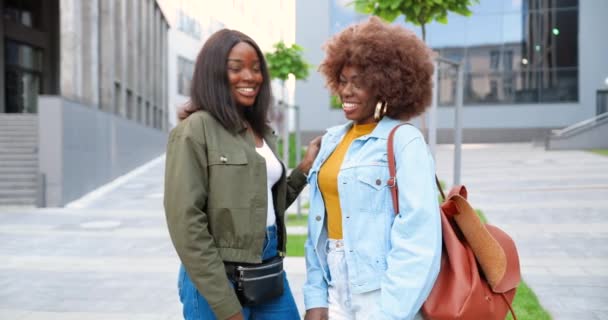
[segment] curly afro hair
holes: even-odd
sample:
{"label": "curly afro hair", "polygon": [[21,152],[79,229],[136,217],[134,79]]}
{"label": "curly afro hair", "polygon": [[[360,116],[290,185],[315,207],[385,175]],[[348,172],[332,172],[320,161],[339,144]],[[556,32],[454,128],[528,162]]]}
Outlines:
{"label": "curly afro hair", "polygon": [[347,65],[357,68],[366,88],[381,101],[386,101],[388,105],[387,116],[397,119],[408,120],[422,113],[430,104],[432,96],[432,77],[433,71],[432,52],[414,33],[400,26],[387,24],[376,17],[371,17],[368,21],[353,25],[330,38],[323,47],[327,55],[318,70],[325,76],[327,86],[334,94],[338,93],[339,78],[342,68]]}

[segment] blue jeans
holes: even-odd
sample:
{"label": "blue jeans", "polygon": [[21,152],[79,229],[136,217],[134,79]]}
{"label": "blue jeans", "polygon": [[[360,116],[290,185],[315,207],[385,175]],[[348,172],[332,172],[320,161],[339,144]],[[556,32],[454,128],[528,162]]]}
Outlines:
{"label": "blue jeans", "polygon": [[[298,311],[286,277],[284,278],[284,293],[282,296],[264,304],[252,307],[244,307],[242,311],[245,319],[258,320],[285,319],[285,320],[300,319]],[[181,265],[179,273],[178,287],[180,299],[183,305],[183,315],[185,320],[216,320],[215,315],[204,297],[200,294],[187,274],[183,265]],[[264,245],[264,250],[261,259],[266,260],[277,256],[278,250],[278,239],[276,226],[267,227],[267,236]]]}

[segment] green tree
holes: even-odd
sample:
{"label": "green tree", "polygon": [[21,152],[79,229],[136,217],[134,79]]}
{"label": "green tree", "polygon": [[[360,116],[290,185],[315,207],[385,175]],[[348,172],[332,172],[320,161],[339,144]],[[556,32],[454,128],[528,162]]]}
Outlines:
{"label": "green tree", "polygon": [[280,79],[282,91],[281,93],[283,102],[285,101],[285,82],[292,73],[297,80],[305,80],[309,74],[308,70],[311,66],[302,58],[303,48],[294,43],[290,47],[286,46],[284,42],[281,41],[273,45],[275,51],[265,53],[265,58],[268,64],[271,79]]}
{"label": "green tree", "polygon": [[[453,12],[465,16],[470,16],[472,13],[469,7],[480,0],[353,0],[355,10],[362,13],[375,15],[388,22],[392,22],[402,14],[405,21],[421,27],[422,39],[426,43],[426,25],[431,22],[436,21],[446,25],[448,12]],[[421,114],[421,128],[424,132],[426,128],[425,114]]]}
{"label": "green tree", "polygon": [[284,42],[280,41],[274,45],[274,52],[269,52],[265,54],[266,61],[267,60],[271,78],[274,79],[279,79],[283,82],[288,79],[289,74],[293,74],[296,79],[301,80],[305,80],[308,76],[309,65],[305,61],[302,56],[303,52],[303,48],[294,43],[290,47],[286,46]]}
{"label": "green tree", "polygon": [[[285,83],[291,73],[297,80],[304,80],[308,77],[310,65],[303,59],[303,48],[295,44],[288,47],[282,40],[274,45],[274,51],[265,53],[265,58],[268,64],[271,79],[279,79],[281,82],[281,100],[287,107],[285,89]],[[288,141],[289,131],[287,127],[288,123],[286,108],[281,110],[283,117],[283,141]],[[289,144],[285,143],[285,148],[283,148],[283,160],[288,164],[289,150]]]}
{"label": "green tree", "polygon": [[389,22],[393,22],[398,16],[403,15],[405,21],[421,27],[423,41],[426,41],[426,30],[425,26],[430,22],[435,21],[446,24],[448,12],[453,12],[465,16],[470,16],[472,11],[468,8],[479,0],[380,0],[354,0],[355,10],[362,13],[375,15]]}

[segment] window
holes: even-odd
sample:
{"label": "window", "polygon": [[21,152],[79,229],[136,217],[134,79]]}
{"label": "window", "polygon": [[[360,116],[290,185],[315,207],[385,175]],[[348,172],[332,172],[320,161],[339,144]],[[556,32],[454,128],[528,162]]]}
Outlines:
{"label": "window", "polygon": [[498,70],[500,56],[500,52],[496,50],[490,52],[490,69],[493,70]]}
{"label": "window", "polygon": [[195,39],[200,40],[201,38],[201,26],[199,22],[182,11],[178,9],[178,30],[182,31]]}
{"label": "window", "polygon": [[[474,14],[468,18],[466,25],[457,24],[452,29],[452,21],[448,22],[448,27],[439,27],[429,24],[427,35],[430,45],[444,57],[449,57],[449,53],[458,49],[462,50],[465,63],[465,76],[464,101],[465,105],[479,104],[548,103],[577,102],[579,77],[578,64],[578,23],[579,19],[578,0],[552,1],[531,0],[518,2],[503,2],[496,0],[487,0],[482,5],[486,11],[473,9]],[[439,90],[439,105],[453,105],[453,94],[446,90]],[[441,82],[448,82],[456,78],[455,73],[440,77],[440,89],[444,86]],[[450,39],[460,37],[466,33],[466,40],[463,44],[453,43]]]}
{"label": "window", "polygon": [[10,40],[6,40],[4,49],[5,61],[5,69],[4,73],[5,81],[5,100],[6,112],[11,113],[37,113],[37,108],[38,94],[42,93],[42,86],[41,82],[42,76],[42,50],[31,46]]}
{"label": "window", "polygon": [[185,96],[189,96],[190,92],[190,85],[192,77],[194,70],[194,62],[178,55],[178,75],[177,79],[178,83],[178,93]]}
{"label": "window", "polygon": [[143,109],[142,99],[141,96],[138,96],[137,100],[136,119],[137,121],[141,123],[143,119],[142,115],[144,110]]}
{"label": "window", "polygon": [[513,68],[513,51],[508,51],[508,50],[503,52],[503,70],[506,71],[511,71]]}
{"label": "window", "polygon": [[127,98],[126,105],[126,115],[127,119],[133,119],[135,114],[134,109],[133,102],[133,98],[132,91],[127,89],[126,94],[126,100]]}
{"label": "window", "polygon": [[150,103],[147,101],[146,100],[145,107],[145,122],[143,123],[147,126],[150,126],[151,124],[151,116]]}
{"label": "window", "polygon": [[121,87],[120,83],[116,82],[115,81],[114,92],[114,113],[116,114],[120,114],[121,106],[121,96],[122,90],[121,92]]}
{"label": "window", "polygon": [[5,0],[4,3],[3,13],[4,15],[4,20],[19,24],[26,27],[33,28],[39,28],[40,19],[41,11],[41,0]]}

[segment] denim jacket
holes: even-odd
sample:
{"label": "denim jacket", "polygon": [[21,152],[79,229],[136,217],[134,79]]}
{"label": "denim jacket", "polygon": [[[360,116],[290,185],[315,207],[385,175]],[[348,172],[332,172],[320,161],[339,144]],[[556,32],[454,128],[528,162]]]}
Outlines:
{"label": "denim jacket", "polygon": [[[352,293],[357,294],[381,289],[381,309],[384,313],[378,319],[413,319],[430,292],[439,272],[441,252],[441,224],[435,179],[434,163],[421,134],[415,127],[408,125],[400,127],[395,133],[394,146],[397,171],[396,178],[399,188],[399,214],[395,215],[390,194],[387,152],[387,140],[390,132],[400,121],[384,117],[372,132],[353,141],[346,154],[337,177],[339,198],[342,211],[342,224],[345,255],[349,276],[349,285]],[[307,273],[304,291],[306,309],[328,306],[328,284],[332,283],[328,272],[326,251],[327,229],[325,206],[317,182],[319,170],[353,124],[352,123],[330,128],[323,137],[320,151],[311,168],[308,178],[310,189],[310,208],[308,220],[308,238],[305,245]]]}

